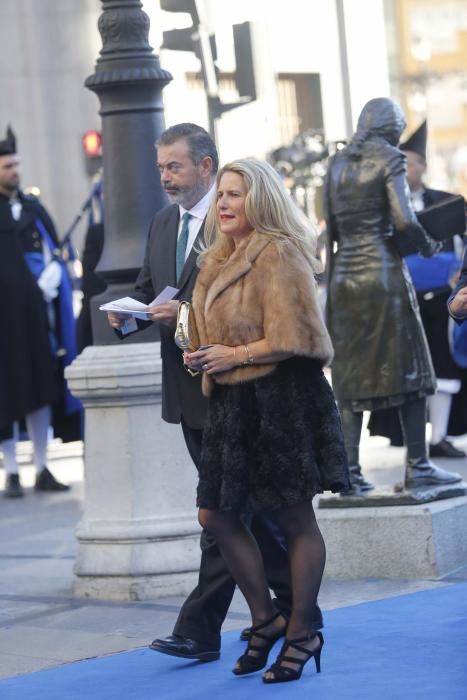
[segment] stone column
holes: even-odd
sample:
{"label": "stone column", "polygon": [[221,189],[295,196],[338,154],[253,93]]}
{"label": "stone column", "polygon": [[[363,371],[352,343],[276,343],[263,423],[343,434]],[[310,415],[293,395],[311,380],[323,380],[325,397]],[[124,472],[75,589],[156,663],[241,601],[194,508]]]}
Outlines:
{"label": "stone column", "polygon": [[77,529],[79,552],[75,565],[74,594],[81,597],[130,600],[188,593],[195,584],[199,564],[199,529],[195,512],[196,471],[186,450],[180,427],[164,423],[161,418],[161,366],[158,343],[143,343],[124,346],[124,354],[121,347],[88,347],[67,370],[67,377],[72,393],[83,401],[85,412],[85,495],[83,517]]}

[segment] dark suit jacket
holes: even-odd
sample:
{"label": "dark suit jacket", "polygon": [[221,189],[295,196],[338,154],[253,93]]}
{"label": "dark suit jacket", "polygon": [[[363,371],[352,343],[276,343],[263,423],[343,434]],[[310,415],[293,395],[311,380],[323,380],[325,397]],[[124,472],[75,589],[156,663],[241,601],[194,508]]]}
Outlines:
{"label": "dark suit jacket", "polygon": [[79,354],[86,347],[93,344],[93,340],[91,318],[91,310],[90,306],[92,297],[102,293],[107,288],[107,284],[101,276],[95,272],[97,266],[102,254],[104,243],[104,223],[91,223],[88,228],[86,235],[84,249],[82,255],[82,271],[81,288],[83,295],[80,313],[76,325],[78,349]]}
{"label": "dark suit jacket", "polygon": [[[453,195],[452,194],[442,191],[429,188],[425,188],[423,195],[424,205],[427,207],[437,203]],[[449,310],[449,304],[459,289],[463,287],[467,286],[467,249],[464,257],[462,273],[458,284],[451,294],[448,300],[448,312]],[[442,251],[452,251],[454,248],[453,238],[448,240],[443,243]]]}
{"label": "dark suit jacket", "polygon": [[[174,204],[158,212],[151,223],[143,265],[136,281],[134,298],[148,304],[168,285],[179,288],[178,299],[190,301],[198,272],[196,263],[198,255],[196,251],[204,231],[204,223],[186,262],[179,282],[177,285],[175,268],[176,262],[176,249],[179,221],[179,206]],[[201,429],[204,424],[208,401],[203,397],[201,390],[201,375],[193,377],[184,369],[182,351],[175,345],[174,338],[175,328],[160,324],[162,370],[162,418],[169,423],[179,423],[182,417],[190,428]],[[139,330],[148,327],[148,322],[138,321]]]}
{"label": "dark suit jacket", "polygon": [[424,206],[426,207],[431,206],[438,203],[445,199],[452,197],[452,193],[440,190],[425,187],[423,193]]}
{"label": "dark suit jacket", "polygon": [[[424,204],[425,208],[429,207],[453,196],[452,194],[444,191],[428,188],[424,188],[423,196]],[[452,252],[454,249],[454,239],[450,238],[444,242],[441,252]]]}
{"label": "dark suit jacket", "polygon": [[[423,193],[423,199],[424,207],[426,208],[440,202],[445,199],[452,197],[452,194],[444,191],[428,188],[424,188]],[[407,236],[402,235],[396,230],[394,239],[398,248],[400,255],[404,257],[416,253],[416,250],[413,244],[407,240]],[[449,239],[443,243],[442,252],[450,252],[454,250],[453,239]]]}

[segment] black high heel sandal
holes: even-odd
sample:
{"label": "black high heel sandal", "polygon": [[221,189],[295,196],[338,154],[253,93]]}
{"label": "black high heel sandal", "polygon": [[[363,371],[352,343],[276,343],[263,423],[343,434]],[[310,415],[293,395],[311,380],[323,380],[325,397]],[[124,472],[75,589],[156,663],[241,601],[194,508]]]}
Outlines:
{"label": "black high heel sandal", "polygon": [[[263,676],[263,682],[267,684],[286,682],[297,680],[301,677],[305,664],[314,657],[317,673],[321,672],[320,658],[322,649],[324,644],[324,639],[322,634],[319,630],[316,634],[320,643],[318,647],[312,651],[302,645],[303,642],[310,641],[310,637],[304,637],[297,639],[289,640],[285,640],[282,648],[277,659],[267,671],[266,673],[270,672],[274,674],[274,678],[267,678]],[[287,651],[292,648],[306,655],[306,658],[301,659],[287,655]],[[291,663],[299,667],[296,669],[282,665],[284,661]]]}
{"label": "black high heel sandal", "polygon": [[[267,663],[269,653],[276,642],[285,635],[287,625],[287,621],[283,613],[277,612],[275,615],[265,622],[259,625],[251,627],[251,639],[249,640],[246,652],[239,657],[237,661],[237,666],[231,670],[236,675],[246,675],[263,669]],[[267,627],[279,617],[283,617],[285,621],[284,628],[271,635],[261,634],[260,630]],[[264,640],[264,644],[260,645],[252,643],[254,637]],[[256,652],[251,655],[250,652]]]}

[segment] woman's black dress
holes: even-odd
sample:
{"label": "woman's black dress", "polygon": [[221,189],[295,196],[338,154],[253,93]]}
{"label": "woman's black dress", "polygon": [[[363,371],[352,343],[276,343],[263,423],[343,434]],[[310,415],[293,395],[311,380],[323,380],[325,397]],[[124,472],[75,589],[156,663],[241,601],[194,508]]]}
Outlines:
{"label": "woman's black dress", "polygon": [[277,370],[265,377],[235,385],[215,385],[210,400],[207,420],[204,431],[197,504],[201,507],[215,510],[278,509],[311,500],[315,494],[328,490],[338,492],[348,488],[347,460],[338,412],[332,391],[324,375],[320,362],[304,357],[294,357],[278,363]]}

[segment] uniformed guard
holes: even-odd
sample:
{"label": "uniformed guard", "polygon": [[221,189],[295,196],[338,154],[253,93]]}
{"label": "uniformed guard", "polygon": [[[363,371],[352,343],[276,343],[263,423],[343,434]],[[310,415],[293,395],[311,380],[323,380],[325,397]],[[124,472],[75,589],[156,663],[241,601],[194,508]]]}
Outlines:
{"label": "uniformed guard", "polygon": [[[440,252],[430,258],[425,258],[405,247],[399,238],[400,253],[404,255],[416,292],[422,320],[436,376],[436,393],[427,398],[428,414],[431,425],[430,457],[465,458],[465,452],[455,447],[447,438],[449,425],[461,424],[461,430],[456,430],[454,434],[461,434],[467,431],[467,409],[465,388],[460,392],[467,373],[454,362],[449,335],[449,317],[446,305],[461,265],[464,243],[461,229],[458,235],[445,241]],[[399,147],[407,159],[407,179],[414,211],[418,212],[451,198],[452,194],[425,186],[424,179],[427,167],[427,124],[425,120]],[[393,409],[386,409],[372,413],[368,427],[372,435],[383,435],[389,438],[392,444],[398,446],[404,444],[398,413]]]}
{"label": "uniformed guard", "polygon": [[46,455],[49,427],[53,419],[56,435],[65,439],[79,439],[80,403],[66,391],[63,375],[64,366],[70,363],[76,355],[75,326],[72,309],[72,291],[65,265],[61,259],[55,227],[49,215],[37,198],[23,193],[20,188],[20,159],[17,153],[15,136],[9,126],[5,139],[0,142],[0,304],[3,330],[0,336],[0,439],[7,479],[4,495],[10,498],[23,496],[16,457],[16,445],[23,420],[34,447],[34,460],[37,471],[35,486],[36,491],[62,491],[70,488],[55,479],[47,467]]}

